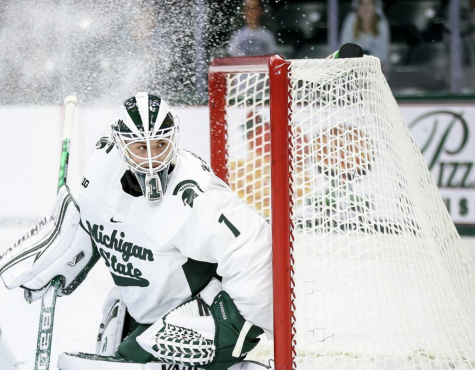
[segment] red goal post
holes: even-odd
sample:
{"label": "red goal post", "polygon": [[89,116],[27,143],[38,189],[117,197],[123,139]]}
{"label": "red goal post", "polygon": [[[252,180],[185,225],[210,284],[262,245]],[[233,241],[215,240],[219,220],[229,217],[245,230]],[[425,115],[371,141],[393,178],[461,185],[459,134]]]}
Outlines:
{"label": "red goal post", "polygon": [[293,314],[291,309],[292,301],[292,273],[293,267],[290,262],[292,245],[290,221],[289,172],[289,142],[288,138],[289,122],[289,96],[287,92],[289,88],[289,82],[287,76],[289,63],[278,55],[272,56],[221,58],[215,59],[211,64],[209,70],[209,90],[211,167],[220,178],[228,182],[226,114],[226,93],[227,85],[225,73],[241,73],[257,72],[268,73],[272,71],[269,77],[271,88],[276,92],[270,95],[272,176],[272,218],[274,226],[272,231],[273,243],[274,328],[274,336],[280,340],[274,342],[275,364],[275,369],[283,370],[292,369],[292,343],[293,339],[292,322]]}

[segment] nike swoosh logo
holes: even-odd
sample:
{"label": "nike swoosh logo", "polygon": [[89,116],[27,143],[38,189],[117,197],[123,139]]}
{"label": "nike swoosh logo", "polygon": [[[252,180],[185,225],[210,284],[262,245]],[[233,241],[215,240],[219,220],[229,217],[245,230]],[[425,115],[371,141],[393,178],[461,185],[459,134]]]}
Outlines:
{"label": "nike swoosh logo", "polygon": [[114,217],[111,217],[110,222],[115,223],[121,223],[121,221],[118,221],[114,220]]}

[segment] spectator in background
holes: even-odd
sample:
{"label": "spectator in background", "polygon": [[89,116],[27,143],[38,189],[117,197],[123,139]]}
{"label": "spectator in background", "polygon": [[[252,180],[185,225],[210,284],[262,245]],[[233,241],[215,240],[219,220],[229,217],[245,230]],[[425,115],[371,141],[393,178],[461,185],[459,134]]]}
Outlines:
{"label": "spectator in background", "polygon": [[383,71],[387,70],[390,39],[390,32],[388,22],[382,11],[381,0],[353,0],[352,7],[353,11],[347,15],[343,23],[340,40],[340,44],[353,43],[360,45],[366,54],[372,55],[380,59]]}
{"label": "spectator in background", "polygon": [[[475,0],[462,0],[460,3],[460,25],[461,41],[462,65],[472,68],[475,66]],[[450,50],[450,32],[446,35],[446,42],[448,46],[448,50]],[[450,22],[447,22],[447,29],[450,30]]]}
{"label": "spectator in background", "polygon": [[264,12],[264,8],[262,0],[244,0],[244,15],[245,25],[234,33],[228,46],[227,51],[230,56],[244,56],[267,55],[276,53],[278,49],[275,38],[272,32],[261,26],[260,21]]}

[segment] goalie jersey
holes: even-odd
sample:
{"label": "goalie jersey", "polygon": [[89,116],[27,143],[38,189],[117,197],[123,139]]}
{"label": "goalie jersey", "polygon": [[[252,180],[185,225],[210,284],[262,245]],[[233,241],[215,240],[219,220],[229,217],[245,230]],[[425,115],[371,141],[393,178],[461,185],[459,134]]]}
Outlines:
{"label": "goalie jersey", "polygon": [[102,140],[87,164],[78,200],[81,213],[81,222],[101,256],[121,294],[131,316],[141,324],[150,324],[156,322],[171,310],[200,292],[212,278],[217,276],[222,279],[222,289],[228,293],[245,319],[253,324],[262,328],[270,337],[272,330],[272,288],[271,237],[270,228],[264,219],[244,205],[225,183],[214,174],[206,163],[190,152],[180,149],[163,200],[154,203],[148,201],[142,196],[134,196],[124,190],[125,167],[112,141]]}

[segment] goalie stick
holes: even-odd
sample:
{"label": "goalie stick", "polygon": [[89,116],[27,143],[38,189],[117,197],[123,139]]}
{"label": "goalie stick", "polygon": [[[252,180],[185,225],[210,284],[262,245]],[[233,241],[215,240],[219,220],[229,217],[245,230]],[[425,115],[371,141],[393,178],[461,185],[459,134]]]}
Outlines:
{"label": "goalie stick", "polygon": [[[61,286],[61,278],[55,277],[47,289],[42,298],[41,310],[39,323],[36,354],[35,359],[35,370],[49,370],[51,349],[54,318],[56,300],[58,291]],[[70,149],[70,139],[72,132],[74,113],[74,109],[77,103],[77,97],[71,95],[64,98],[65,114],[62,146],[58,184],[57,191],[66,184]],[[26,296],[29,292],[25,291]],[[28,296],[24,297],[28,300]]]}

